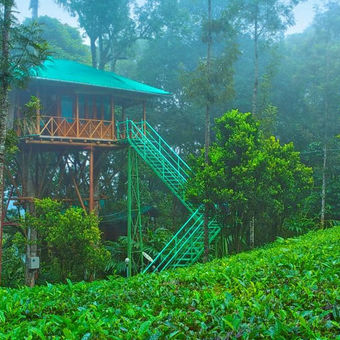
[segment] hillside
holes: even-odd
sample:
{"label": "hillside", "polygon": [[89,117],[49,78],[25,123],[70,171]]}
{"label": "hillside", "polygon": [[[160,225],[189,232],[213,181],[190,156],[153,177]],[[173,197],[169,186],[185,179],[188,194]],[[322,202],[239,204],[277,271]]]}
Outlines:
{"label": "hillside", "polygon": [[0,290],[0,339],[7,339],[175,339],[230,339],[237,338],[248,339],[261,338],[284,339],[335,339],[339,331],[339,293],[340,226],[323,231],[312,232],[298,239],[280,240],[268,247],[180,270],[166,272],[161,274],[141,275],[128,279],[113,279],[89,284],[83,283],[41,287],[17,290]]}

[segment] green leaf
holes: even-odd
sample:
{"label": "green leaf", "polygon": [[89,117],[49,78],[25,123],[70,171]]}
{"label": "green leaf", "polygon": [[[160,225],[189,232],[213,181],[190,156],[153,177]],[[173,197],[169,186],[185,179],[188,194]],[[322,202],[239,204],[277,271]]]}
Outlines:
{"label": "green leaf", "polygon": [[150,321],[146,321],[142,323],[139,329],[138,334],[140,336],[145,335],[145,333],[147,333],[149,329],[151,324],[152,324],[152,321],[148,320]]}

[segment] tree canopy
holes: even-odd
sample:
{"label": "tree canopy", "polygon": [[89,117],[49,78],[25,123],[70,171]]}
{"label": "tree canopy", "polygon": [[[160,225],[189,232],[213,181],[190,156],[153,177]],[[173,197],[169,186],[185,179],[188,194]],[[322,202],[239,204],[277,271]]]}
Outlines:
{"label": "tree canopy", "polygon": [[[40,16],[35,21],[40,27],[42,38],[47,41],[52,54],[54,58],[73,60],[84,63],[91,64],[91,59],[90,50],[88,46],[84,44],[80,33],[77,29],[66,24],[63,24],[56,19],[46,16]],[[29,25],[32,20],[26,20],[23,24]]]}
{"label": "tree canopy", "polygon": [[210,205],[210,213],[213,217],[217,212],[225,226],[230,229],[231,241],[233,250],[239,250],[241,239],[247,239],[247,225],[253,216],[262,227],[257,236],[260,243],[265,238],[275,238],[278,230],[282,227],[285,219],[289,219],[300,210],[312,187],[312,170],[301,163],[299,153],[295,151],[292,143],[283,145],[274,137],[265,138],[259,128],[259,124],[250,113],[244,114],[234,110],[227,113],[215,121],[216,140],[211,147],[209,153],[209,165],[205,166],[202,155],[194,160],[192,165],[195,174],[189,181],[186,195],[198,204],[206,202]]}

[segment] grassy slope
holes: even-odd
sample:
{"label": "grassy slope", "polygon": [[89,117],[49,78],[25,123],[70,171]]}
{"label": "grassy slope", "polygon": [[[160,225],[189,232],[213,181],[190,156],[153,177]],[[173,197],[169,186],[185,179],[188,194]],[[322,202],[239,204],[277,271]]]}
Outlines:
{"label": "grassy slope", "polygon": [[339,332],[339,290],[340,226],[326,231],[313,232],[298,239],[280,240],[268,247],[205,264],[199,264],[189,268],[153,275],[141,275],[128,279],[115,279],[87,284],[82,283],[17,290],[0,290],[0,339],[24,339],[29,335],[28,339],[154,339],[162,338],[191,339],[271,338],[276,339],[333,339]]}

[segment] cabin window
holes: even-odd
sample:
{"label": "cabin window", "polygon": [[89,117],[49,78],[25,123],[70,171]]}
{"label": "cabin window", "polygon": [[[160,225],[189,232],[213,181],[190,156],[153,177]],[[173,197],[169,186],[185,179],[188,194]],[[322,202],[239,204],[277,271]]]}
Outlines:
{"label": "cabin window", "polygon": [[111,119],[110,98],[107,96],[98,96],[93,99],[95,103],[93,117],[97,117],[95,118],[99,120],[111,121]]}
{"label": "cabin window", "polygon": [[104,119],[104,120],[109,121],[111,121],[112,117],[111,118],[111,113],[110,98],[108,97],[104,97],[103,100]]}
{"label": "cabin window", "polygon": [[80,119],[84,119],[85,117],[85,110],[86,112],[85,105],[85,96],[83,95],[79,95],[78,98],[78,103],[79,117]]}
{"label": "cabin window", "polygon": [[61,116],[67,120],[69,122],[71,122],[73,118],[73,97],[69,96],[62,96],[61,101]]}
{"label": "cabin window", "polygon": [[96,108],[95,106],[96,119],[100,120],[104,119],[102,117],[102,98],[100,97],[95,97],[95,102]]}
{"label": "cabin window", "polygon": [[87,99],[87,111],[86,118],[93,119],[94,117],[94,101],[92,96],[88,96]]}

